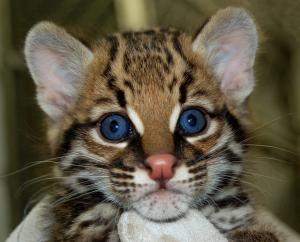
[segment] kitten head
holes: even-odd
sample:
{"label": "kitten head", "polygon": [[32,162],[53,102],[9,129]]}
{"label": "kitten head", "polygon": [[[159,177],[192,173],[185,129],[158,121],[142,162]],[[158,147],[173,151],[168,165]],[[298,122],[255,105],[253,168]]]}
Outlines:
{"label": "kitten head", "polygon": [[51,23],[42,22],[32,28],[26,39],[25,54],[28,66],[37,87],[37,101],[49,118],[49,136],[50,147],[56,155],[61,157],[56,170],[57,175],[64,178],[62,183],[78,193],[102,193],[104,198],[126,209],[134,209],[147,218],[159,221],[175,219],[185,214],[191,206],[196,206],[204,199],[230,185],[241,173],[241,161],[243,152],[245,103],[254,86],[253,67],[257,45],[257,35],[255,26],[253,21],[244,10],[237,8],[225,8],[212,17],[194,39],[187,34],[171,29],[158,29],[142,32],[131,32],[111,35],[100,40],[90,49],[59,27]]}

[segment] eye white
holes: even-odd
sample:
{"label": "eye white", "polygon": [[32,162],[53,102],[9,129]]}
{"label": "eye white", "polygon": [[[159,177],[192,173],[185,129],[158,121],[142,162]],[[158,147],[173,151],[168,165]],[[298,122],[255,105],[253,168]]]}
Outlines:
{"label": "eye white", "polygon": [[128,142],[124,141],[124,142],[117,143],[113,143],[107,142],[101,138],[95,129],[92,129],[90,132],[91,137],[92,137],[95,142],[105,146],[116,147],[114,148],[124,149],[126,146],[127,148]]}
{"label": "eye white", "polygon": [[213,120],[212,119],[209,125],[208,130],[203,134],[198,135],[200,136],[186,137],[186,140],[190,143],[194,143],[201,140],[206,138],[214,134],[218,129],[218,122]]}
{"label": "eye white", "polygon": [[175,130],[178,119],[181,111],[181,107],[180,104],[176,104],[170,116],[169,127],[171,132],[173,133]]}
{"label": "eye white", "polygon": [[142,122],[142,121],[139,116],[134,109],[129,106],[126,107],[128,115],[135,127],[138,132],[141,136],[144,134],[144,126]]}

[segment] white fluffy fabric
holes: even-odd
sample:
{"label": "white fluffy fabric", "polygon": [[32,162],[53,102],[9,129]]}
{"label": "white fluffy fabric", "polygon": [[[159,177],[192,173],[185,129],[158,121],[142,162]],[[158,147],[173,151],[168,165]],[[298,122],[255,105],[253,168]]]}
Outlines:
{"label": "white fluffy fabric", "polygon": [[45,198],[36,205],[30,212],[27,216],[15,229],[7,239],[6,242],[47,242],[50,237],[50,228],[54,220],[52,214],[51,207],[49,206],[49,202],[48,198]]}
{"label": "white fluffy fabric", "polygon": [[[217,242],[228,241],[222,237],[203,215],[197,211],[191,210],[189,214],[184,218],[173,223],[159,224],[148,221],[144,219],[134,212],[128,212],[123,214],[118,225],[119,233],[122,242],[153,242],[151,241],[160,242],[184,242],[189,241],[196,242]],[[49,240],[50,236],[50,229],[55,219],[51,216],[52,212],[47,199],[44,199],[37,204],[27,216],[16,228],[7,239],[6,242],[45,242]],[[293,231],[271,214],[263,209],[258,212],[258,220],[263,224],[268,224],[274,227],[278,233],[282,234],[285,242],[293,242],[300,241],[300,236]]]}
{"label": "white fluffy fabric", "polygon": [[185,217],[174,222],[164,223],[158,223],[150,221],[142,217],[134,211],[131,211],[123,213],[119,221],[118,226],[118,231],[120,238],[122,242],[159,242],[157,241],[166,242],[193,242],[197,241],[206,242],[227,242],[228,240],[222,236],[219,232],[200,212],[195,210],[191,210]]}

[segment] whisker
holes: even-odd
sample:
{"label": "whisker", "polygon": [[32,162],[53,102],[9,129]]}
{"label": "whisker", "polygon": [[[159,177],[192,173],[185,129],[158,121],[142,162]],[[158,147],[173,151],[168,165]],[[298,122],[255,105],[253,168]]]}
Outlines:
{"label": "whisker", "polygon": [[250,158],[252,158],[251,160],[246,159],[246,162],[254,162],[253,159],[255,160],[258,159],[262,160],[266,160],[275,161],[285,165],[292,165],[292,162],[288,160],[279,159],[274,157],[262,156],[257,156],[251,157],[251,156],[251,154],[247,155],[250,156]]}
{"label": "whisker", "polygon": [[267,148],[269,148],[285,152],[293,155],[298,156],[298,154],[290,150],[283,148],[271,145],[259,144],[252,144],[246,143],[248,144],[244,144],[247,146]]}
{"label": "whisker", "polygon": [[41,161],[38,161],[30,162],[29,165],[28,165],[24,167],[9,173],[0,176],[0,179],[6,178],[10,176],[16,175],[21,172],[25,171],[36,166],[46,164],[56,164],[57,162],[53,161],[58,158],[54,158],[50,159]]}
{"label": "whisker", "polygon": [[272,124],[273,124],[278,121],[284,118],[287,118],[293,115],[293,113],[289,113],[284,115],[283,115],[275,118],[265,123],[260,126],[256,127],[256,128],[251,130],[249,133],[250,134],[256,132],[256,131],[264,128],[271,125]]}

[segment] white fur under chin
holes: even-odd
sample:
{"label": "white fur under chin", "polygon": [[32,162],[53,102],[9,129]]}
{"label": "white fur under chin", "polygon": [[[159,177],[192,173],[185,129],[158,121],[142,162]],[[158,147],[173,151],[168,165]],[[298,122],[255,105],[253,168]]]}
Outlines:
{"label": "white fur under chin", "polygon": [[174,218],[179,217],[183,214],[189,209],[188,205],[190,201],[188,199],[190,198],[185,195],[175,193],[167,191],[159,191],[148,195],[142,199],[135,203],[133,203],[133,208],[142,216],[148,219],[156,221],[160,221]]}
{"label": "white fur under chin", "polygon": [[197,241],[202,242],[224,242],[228,241],[202,214],[202,213],[196,210],[190,210],[186,215],[186,216],[174,222],[164,223],[159,223],[153,222],[142,217],[136,211],[129,211],[122,214],[118,224],[118,232],[122,242],[193,242]]}

